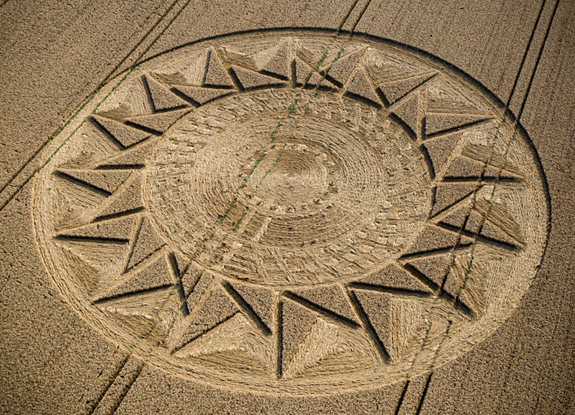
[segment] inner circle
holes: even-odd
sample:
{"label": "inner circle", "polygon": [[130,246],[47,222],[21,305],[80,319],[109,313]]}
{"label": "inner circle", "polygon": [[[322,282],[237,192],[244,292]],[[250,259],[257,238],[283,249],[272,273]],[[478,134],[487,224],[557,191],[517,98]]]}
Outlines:
{"label": "inner circle", "polygon": [[311,206],[327,201],[333,193],[337,193],[337,186],[338,178],[336,161],[325,151],[318,146],[314,146],[311,142],[290,142],[286,140],[283,144],[273,146],[265,155],[246,179],[246,185],[237,192],[243,197],[248,204],[259,210],[265,209],[286,214],[306,211]]}
{"label": "inner circle", "polygon": [[[285,116],[291,92],[278,95],[269,90],[235,96],[197,110],[168,130],[153,152],[151,166],[147,171],[144,195],[153,220],[166,240],[204,269],[224,277],[272,286],[298,286],[354,279],[383,266],[401,253],[417,235],[430,208],[431,193],[427,168],[422,155],[401,126],[387,119],[366,105],[328,94],[317,98],[300,91],[299,100],[302,110]],[[357,112],[360,122],[354,125],[341,118],[341,108]]]}

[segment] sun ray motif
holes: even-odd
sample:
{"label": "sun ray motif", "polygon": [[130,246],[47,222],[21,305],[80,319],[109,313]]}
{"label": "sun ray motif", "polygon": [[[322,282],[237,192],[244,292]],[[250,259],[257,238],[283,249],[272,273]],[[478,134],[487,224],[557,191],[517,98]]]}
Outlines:
{"label": "sun ray motif", "polygon": [[463,332],[491,314],[491,287],[507,287],[503,276],[511,272],[502,259],[518,260],[536,243],[525,212],[517,210],[518,190],[527,189],[538,198],[540,185],[519,161],[530,160],[531,152],[511,142],[512,159],[504,144],[489,145],[496,131],[509,131],[509,120],[502,118],[496,107],[447,68],[394,47],[291,35],[247,43],[213,44],[163,66],[150,63],[113,100],[90,118],[87,149],[56,159],[46,181],[52,183],[53,230],[44,245],[54,244],[61,266],[77,270],[76,284],[97,314],[130,340],[155,347],[149,359],[193,372],[226,373],[233,383],[234,374],[302,394],[306,379],[314,379],[320,389],[344,378],[356,382],[365,370],[386,375],[386,368],[413,367],[423,348],[441,339],[441,323]]}

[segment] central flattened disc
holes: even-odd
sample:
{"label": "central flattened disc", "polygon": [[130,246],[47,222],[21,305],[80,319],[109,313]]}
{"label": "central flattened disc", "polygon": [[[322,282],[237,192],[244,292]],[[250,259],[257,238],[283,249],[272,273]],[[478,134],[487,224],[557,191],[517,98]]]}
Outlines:
{"label": "central flattened disc", "polygon": [[231,97],[197,109],[166,132],[153,152],[146,174],[144,197],[153,221],[166,241],[205,270],[229,278],[270,286],[302,286],[355,279],[384,266],[399,255],[417,236],[431,208],[431,189],[429,175],[424,157],[403,127],[387,118],[385,113],[368,105],[327,93],[314,96],[312,92],[281,89],[253,92]]}

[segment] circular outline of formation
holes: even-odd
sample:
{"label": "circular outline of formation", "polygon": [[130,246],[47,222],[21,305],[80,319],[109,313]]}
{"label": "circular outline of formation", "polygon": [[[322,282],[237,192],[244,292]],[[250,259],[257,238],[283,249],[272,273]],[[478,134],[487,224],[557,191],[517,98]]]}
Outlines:
{"label": "circular outline of formation", "polygon": [[[131,72],[108,83],[79,114],[69,141],[46,165],[35,182],[33,204],[35,231],[44,263],[62,295],[90,324],[141,358],[169,372],[220,387],[243,390],[304,395],[373,388],[415,376],[465,353],[495,330],[519,304],[535,276],[546,245],[548,230],[548,198],[545,179],[535,150],[522,127],[495,97],[468,77],[440,60],[397,43],[360,36],[338,38],[320,31],[286,30],[229,35],[184,46],[144,61]],[[203,107],[213,111],[190,125],[218,131],[219,117],[231,108],[239,118],[242,96],[265,106],[266,98],[283,94],[299,97],[284,106],[285,119],[311,116],[318,101],[331,100],[341,109],[337,122],[367,140],[375,133],[374,114],[383,114],[408,137],[427,163],[433,205],[414,237],[383,267],[373,268],[348,280],[313,281],[282,288],[225,276],[221,269],[206,268],[166,240],[142,195],[142,184],[150,170],[150,153],[162,146],[164,135],[183,136],[182,126]],[[367,254],[332,255],[360,269]],[[175,151],[171,168],[178,163]]]}

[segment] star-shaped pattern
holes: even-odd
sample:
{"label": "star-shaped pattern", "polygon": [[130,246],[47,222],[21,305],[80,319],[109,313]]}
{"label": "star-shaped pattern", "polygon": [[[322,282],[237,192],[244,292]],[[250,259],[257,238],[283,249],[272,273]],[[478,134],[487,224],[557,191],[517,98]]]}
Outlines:
{"label": "star-shaped pattern", "polygon": [[[428,321],[430,307],[451,324],[464,324],[481,318],[487,303],[489,255],[474,255],[480,248],[511,259],[529,244],[507,203],[489,196],[495,184],[512,192],[526,185],[522,168],[492,146],[474,143],[469,137],[496,134],[503,121],[480,99],[468,94],[446,74],[418,61],[403,61],[361,43],[326,52],[314,42],[288,37],[256,47],[212,46],[196,54],[180,67],[151,69],[134,82],[129,95],[134,101],[119,102],[116,108],[95,113],[86,129],[85,149],[54,168],[52,175],[53,249],[73,271],[73,283],[96,311],[123,331],[166,350],[172,360],[198,362],[208,367],[285,380],[355,372],[359,368],[398,364],[412,357],[429,331]],[[206,268],[171,246],[153,224],[143,191],[144,172],[155,145],[172,125],[204,105],[215,105],[231,97],[266,89],[296,89],[340,96],[367,105],[402,126],[427,161],[433,196],[432,208],[413,242],[398,258],[350,281],[284,288],[238,280]]]}

